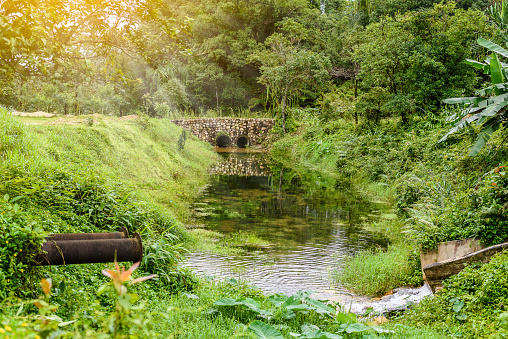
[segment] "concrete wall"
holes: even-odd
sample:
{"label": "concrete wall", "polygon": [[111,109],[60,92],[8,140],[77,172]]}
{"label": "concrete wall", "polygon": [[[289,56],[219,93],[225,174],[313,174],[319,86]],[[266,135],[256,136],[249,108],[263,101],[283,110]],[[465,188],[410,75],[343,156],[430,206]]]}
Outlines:
{"label": "concrete wall", "polygon": [[442,262],[446,262],[455,258],[459,258],[480,250],[484,248],[478,240],[471,238],[445,242],[440,243],[436,249],[424,250],[420,252],[421,265],[423,277],[429,284],[433,292],[441,287],[441,280],[435,282],[435,277],[427,277],[424,268],[431,265]]}
{"label": "concrete wall", "polygon": [[216,139],[221,133],[226,134],[230,137],[233,145],[236,145],[236,140],[241,136],[246,136],[249,140],[249,145],[257,145],[267,138],[269,132],[274,125],[274,119],[254,119],[232,118],[203,118],[201,119],[196,119],[174,120],[172,122],[190,131],[201,140],[206,141],[215,146],[216,144]]}
{"label": "concrete wall", "polygon": [[492,256],[507,249],[508,247],[508,243],[504,243],[485,248],[477,251],[460,256],[451,258],[424,266],[423,270],[426,276],[428,284],[434,293],[442,289],[442,281],[456,274],[472,263],[485,263],[489,262]]}
{"label": "concrete wall", "polygon": [[470,239],[466,239],[444,242],[440,243],[437,249],[434,249],[422,251],[420,255],[422,268],[427,265],[446,260],[451,258],[458,257],[480,250],[484,248],[477,239],[468,238]]}

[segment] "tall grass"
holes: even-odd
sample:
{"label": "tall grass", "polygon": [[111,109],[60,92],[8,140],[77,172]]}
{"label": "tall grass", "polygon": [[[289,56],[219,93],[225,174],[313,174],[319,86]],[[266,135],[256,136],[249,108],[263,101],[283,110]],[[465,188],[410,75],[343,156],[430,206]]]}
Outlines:
{"label": "tall grass", "polygon": [[[145,256],[151,258],[150,265],[146,262],[143,268],[153,273],[175,273],[178,243],[188,239],[182,223],[189,210],[187,206],[195,197],[199,188],[206,182],[208,165],[216,158],[211,147],[193,137],[188,138],[183,148],[177,144],[183,131],[168,120],[139,119],[132,121],[121,121],[113,118],[103,119],[99,125],[24,125],[5,111],[0,109],[0,196],[5,202],[0,205],[0,215],[13,210],[12,220],[20,220],[22,230],[31,230],[33,225],[37,225],[38,233],[33,238],[49,233],[100,232],[113,231],[124,225],[129,230],[141,233],[145,246]],[[20,278],[15,281],[17,271],[3,265],[0,269],[0,293],[15,289],[19,292],[30,288],[30,283]],[[22,239],[6,232],[3,240],[15,245],[6,256],[13,259],[17,254],[17,249],[24,246]],[[70,267],[52,269],[62,275],[69,273]],[[31,264],[30,258],[39,250],[35,247],[24,264]],[[167,284],[173,284],[172,279],[167,278]],[[46,269],[37,268],[37,274]]]}
{"label": "tall grass", "polygon": [[68,173],[75,177],[99,177],[103,179],[126,184],[137,195],[145,200],[161,205],[179,218],[187,216],[187,205],[194,196],[197,188],[205,183],[207,166],[217,158],[209,146],[193,137],[188,138],[183,149],[178,151],[178,141],[182,132],[181,128],[164,119],[120,121],[113,119],[103,119],[101,123],[93,126],[79,125],[24,125],[18,122],[4,110],[0,110],[0,156],[3,168],[28,172],[36,176],[60,172]]}
{"label": "tall grass", "polygon": [[355,256],[350,258],[345,261],[341,270],[337,270],[332,274],[336,282],[353,291],[356,293],[369,296],[379,296],[383,295],[393,288],[403,286],[420,286],[422,282],[419,260],[419,256],[413,248],[400,245],[391,246],[385,251],[361,251]]}

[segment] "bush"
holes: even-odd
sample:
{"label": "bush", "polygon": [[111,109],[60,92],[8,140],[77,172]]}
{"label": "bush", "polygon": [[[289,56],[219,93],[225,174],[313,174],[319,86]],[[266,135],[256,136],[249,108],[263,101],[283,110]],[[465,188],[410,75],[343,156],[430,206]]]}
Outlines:
{"label": "bush", "polygon": [[19,197],[11,199],[7,194],[0,199],[0,300],[8,296],[8,293],[23,295],[30,295],[30,278],[33,278],[35,257],[41,250],[44,234],[37,224],[30,221],[27,215],[15,201],[19,199]]}
{"label": "bush", "polygon": [[498,329],[502,320],[498,318],[499,312],[508,311],[508,250],[494,256],[489,263],[483,265],[479,264],[470,265],[458,274],[444,281],[444,288],[432,298],[424,300],[403,316],[402,321],[416,326],[427,325],[447,329],[453,334],[461,333],[461,337],[468,338],[485,338]]}

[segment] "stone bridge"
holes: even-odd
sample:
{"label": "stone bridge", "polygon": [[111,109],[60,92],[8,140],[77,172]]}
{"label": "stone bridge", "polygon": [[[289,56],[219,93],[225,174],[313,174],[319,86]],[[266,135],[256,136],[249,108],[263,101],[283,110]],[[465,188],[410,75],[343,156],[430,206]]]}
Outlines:
{"label": "stone bridge", "polygon": [[197,119],[171,120],[172,122],[190,131],[201,140],[209,142],[212,146],[227,147],[236,146],[242,148],[252,145],[257,145],[267,138],[269,132],[274,125],[274,120],[266,118],[259,119],[237,118],[199,118]]}

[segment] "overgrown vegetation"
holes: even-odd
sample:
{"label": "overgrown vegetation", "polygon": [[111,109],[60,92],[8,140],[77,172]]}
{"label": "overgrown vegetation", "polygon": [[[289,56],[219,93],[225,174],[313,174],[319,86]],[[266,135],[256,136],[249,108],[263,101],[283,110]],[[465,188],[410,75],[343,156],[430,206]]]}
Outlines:
{"label": "overgrown vegetation", "polygon": [[[189,215],[187,205],[204,182],[206,165],[215,157],[201,144],[170,123],[167,118],[195,115],[275,116],[272,155],[301,174],[310,169],[339,179],[343,187],[352,187],[392,209],[382,220],[364,227],[389,235],[391,244],[386,251],[363,252],[338,269],[336,279],[360,293],[380,295],[397,286],[419,284],[417,248],[434,248],[441,241],[475,237],[488,246],[508,239],[507,118],[507,15],[508,5],[481,0],[449,2],[393,0],[369,1],[267,1],[263,0],[91,1],[1,1],[0,6],[0,106],[0,150],[0,301],[0,338],[16,330],[18,336],[46,337],[49,333],[63,337],[98,335],[122,337],[149,336],[225,337],[262,337],[266,331],[309,338],[339,336],[336,324],[325,323],[317,309],[304,309],[313,303],[301,294],[295,309],[302,308],[287,325],[276,317],[289,309],[275,307],[263,326],[252,312],[268,305],[270,300],[240,284],[209,285],[176,268],[184,242],[192,238],[180,224]],[[440,330],[427,329],[409,335],[506,336],[504,253],[485,266],[469,268],[449,281],[443,293],[418,307],[402,320],[411,326],[438,324]],[[146,253],[140,269],[159,278],[145,283],[149,291],[104,288],[97,292],[106,280],[99,272],[109,266],[33,268],[33,258],[46,234],[57,232],[95,232],[117,230],[120,226],[142,233]],[[6,111],[51,111],[59,114],[90,115],[79,126],[60,125],[61,117],[52,118],[51,125],[23,125]],[[42,280],[44,296],[23,306],[15,297],[35,298],[42,276],[53,277],[53,289],[48,279]],[[200,313],[218,300],[235,298],[217,314]],[[137,114],[136,121],[118,121],[111,117]],[[206,246],[224,251],[232,249],[210,240]],[[134,294],[151,301],[144,310]],[[200,239],[215,238],[199,230]],[[319,329],[304,323],[311,318]],[[151,325],[151,316],[163,319]]]}
{"label": "overgrown vegetation", "polygon": [[[96,291],[104,280],[100,278],[100,269],[108,265],[92,264],[96,272],[90,272],[88,268],[67,266],[46,268],[34,266],[44,236],[51,233],[104,232],[116,231],[123,226],[131,232],[138,231],[143,237],[145,252],[141,270],[158,276],[154,285],[174,292],[192,288],[196,282],[191,276],[177,268],[181,253],[178,248],[187,237],[180,220],[187,214],[183,208],[195,195],[195,187],[204,184],[206,165],[215,159],[215,155],[202,143],[193,138],[188,139],[182,150],[177,150],[179,128],[164,120],[129,121],[123,122],[105,119],[97,126],[73,126],[65,124],[56,126],[22,125],[2,109],[0,115],[2,142],[0,172],[2,176],[0,211],[1,242],[0,297],[4,306],[19,302],[16,297],[36,297],[36,285],[42,276],[49,275],[58,283],[51,302],[60,305],[56,314],[62,318],[81,317],[86,312],[109,314],[99,310],[110,307],[109,299],[96,299]],[[49,323],[32,317],[33,307],[19,308],[17,315],[26,320],[33,319],[32,333],[14,318],[9,318],[9,313],[3,313],[5,325],[19,332],[18,336],[38,335],[44,337],[58,328],[54,317]],[[96,324],[104,323],[104,330],[108,329],[107,318],[99,315],[97,319],[89,319],[74,328],[83,334],[97,330]],[[110,315],[118,321],[122,317],[133,326],[138,323],[129,317],[129,306],[120,301],[116,313]],[[48,306],[49,299],[38,303],[42,318],[57,308]],[[134,304],[137,298],[129,294],[126,303]],[[77,334],[72,331],[59,336],[73,337]],[[151,333],[147,326],[138,335]],[[118,333],[120,325],[116,326],[112,337]],[[75,298],[78,303],[68,303]],[[122,332],[134,330],[124,328]]]}
{"label": "overgrown vegetation", "polygon": [[493,257],[489,263],[484,265],[478,264],[471,265],[458,274],[445,281],[444,289],[433,298],[425,300],[402,317],[401,322],[416,326],[427,326],[447,329],[448,335],[459,336],[466,338],[482,338],[487,337],[502,338],[506,335],[507,299],[506,290],[508,286],[508,279],[506,272],[508,261],[508,252],[503,252]]}

